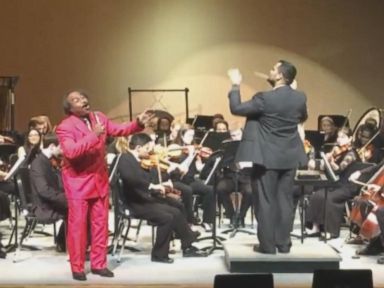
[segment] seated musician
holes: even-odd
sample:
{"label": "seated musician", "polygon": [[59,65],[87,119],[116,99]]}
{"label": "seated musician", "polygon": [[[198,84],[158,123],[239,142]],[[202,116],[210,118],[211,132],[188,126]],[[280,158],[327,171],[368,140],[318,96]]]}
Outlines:
{"label": "seated musician", "polygon": [[[348,182],[348,177],[353,171],[353,167],[352,163],[356,161],[357,157],[356,153],[352,148],[351,143],[352,139],[350,130],[343,129],[338,132],[337,145],[326,156],[334,172],[339,175],[338,187],[328,193],[327,198],[326,218],[327,220],[327,232],[331,234],[324,237],[336,238],[339,237],[340,229],[342,223],[345,206],[345,202],[358,194],[358,188],[355,184]],[[313,229],[307,232],[314,236],[320,235],[320,230],[323,229],[324,221],[325,189],[315,189],[315,190],[310,199],[306,213],[307,227]]]}
{"label": "seated musician", "polygon": [[166,147],[170,142],[171,127],[171,123],[172,124],[170,119],[166,117],[160,117],[158,120],[157,124],[157,128],[155,132],[156,134],[156,143],[158,143],[161,145]]}
{"label": "seated musician", "polygon": [[[2,221],[11,217],[10,205],[10,201],[8,195],[5,193],[1,191],[0,192],[0,221]],[[2,235],[0,230],[0,258],[6,258],[6,253],[4,249],[3,251],[3,246],[1,242],[2,238]],[[1,175],[0,178],[1,180]]]}
{"label": "seated musician", "polygon": [[[217,179],[216,190],[218,195],[219,203],[222,203],[225,210],[224,214],[226,218],[230,219],[230,223],[236,227],[240,225],[244,227],[244,218],[252,202],[252,190],[250,178],[250,175],[246,169],[238,170],[234,161],[235,153],[229,157],[223,158],[221,178]],[[209,158],[201,173],[201,178],[207,178],[207,172],[210,171],[213,165],[211,164],[213,159]],[[231,131],[231,140],[227,141],[237,141],[241,139],[241,130]],[[222,122],[218,121],[216,124],[216,128]],[[236,185],[235,180],[237,179],[237,192],[235,189]],[[241,193],[236,196],[235,192]],[[226,130],[221,132],[227,132]]]}
{"label": "seated musician", "polygon": [[41,134],[42,135],[52,132],[53,128],[49,118],[45,115],[39,115],[33,117],[29,120],[28,127],[29,129],[33,129],[31,128],[38,130]]}
{"label": "seated musician", "polygon": [[173,231],[180,239],[183,252],[183,257],[202,257],[207,255],[203,252],[191,245],[197,239],[198,233],[191,230],[185,217],[180,210],[166,203],[159,200],[155,195],[160,194],[165,196],[165,187],[161,184],[155,184],[151,182],[151,177],[150,173],[141,167],[141,160],[147,157],[153,146],[153,142],[147,134],[139,133],[132,136],[129,145],[129,152],[122,154],[117,165],[117,171],[123,181],[125,199],[122,199],[134,216],[141,219],[149,220],[157,226],[155,241],[151,256],[151,260],[156,262],[173,263],[173,259],[169,258],[169,246]]}
{"label": "seated musician", "polygon": [[214,122],[216,124],[214,124],[215,126],[213,127],[215,132],[222,133],[228,132],[229,131],[228,122],[224,120],[218,120]]}
{"label": "seated musician", "polygon": [[19,147],[17,152],[18,158],[21,158],[27,155],[30,151],[35,145],[40,145],[42,140],[41,134],[38,130],[34,128],[30,128],[26,135],[26,138],[24,142],[24,145]]}
{"label": "seated musician", "polygon": [[324,152],[326,153],[330,152],[337,139],[338,135],[338,130],[332,118],[328,116],[325,116],[321,118],[320,123],[320,129],[324,134],[324,140],[323,144]]}
{"label": "seated musician", "polygon": [[[211,126],[212,124],[212,129],[216,130],[216,122],[218,122],[225,121],[224,116],[222,114],[218,113],[217,113],[212,116],[212,120],[211,124],[212,122]],[[228,130],[228,127],[227,128]]]}
{"label": "seated musician", "polygon": [[45,135],[43,141],[43,145],[41,150],[33,160],[30,169],[30,180],[34,202],[33,212],[38,219],[55,220],[63,219],[64,220],[59,230],[56,241],[57,245],[56,249],[59,252],[65,252],[66,250],[65,223],[67,219],[67,202],[60,178],[60,173],[57,167],[54,167],[51,161],[56,159],[61,155],[61,151],[58,145],[58,140],[55,134],[51,133]]}
{"label": "seated musician", "polygon": [[[185,184],[181,182],[174,181],[172,184],[173,188],[180,191],[180,196],[174,193],[170,193],[166,195],[168,197],[161,197],[160,201],[165,201],[169,204],[181,210],[187,218],[187,222],[191,225],[197,225],[199,220],[194,217],[193,208],[193,193],[192,188]],[[170,152],[162,146],[156,145],[154,150],[160,150],[156,152],[158,152],[160,168],[160,177],[156,168],[154,164],[153,167],[147,167],[151,175],[151,180],[154,184],[159,183],[159,177],[164,182],[168,182],[170,178],[170,173],[179,167],[178,163],[174,163],[169,160],[169,155],[160,155],[165,153],[172,154],[173,151]],[[129,141],[127,137],[118,137],[115,144],[116,152],[119,153],[127,153],[129,150]],[[149,164],[146,166],[151,166],[151,160],[148,160]],[[178,153],[181,151],[177,151]]]}
{"label": "seated musician", "polygon": [[175,143],[188,148],[188,155],[184,155],[180,160],[181,167],[184,170],[182,174],[172,174],[172,181],[180,181],[188,185],[192,188],[194,194],[200,195],[202,198],[203,214],[202,225],[207,233],[212,230],[212,224],[215,219],[216,208],[213,190],[213,185],[206,185],[202,180],[197,178],[204,165],[202,160],[194,146],[192,145],[194,137],[194,130],[188,126],[179,130],[178,136],[175,140]]}
{"label": "seated musician", "polygon": [[[379,235],[369,239],[369,243],[363,248],[356,251],[356,255],[377,255],[384,251],[384,230],[384,206],[377,206],[369,199],[364,199],[364,197],[356,197],[354,201],[354,205],[359,208],[363,222],[367,217],[370,212],[373,212],[377,219],[378,226],[380,231]],[[357,182],[364,185],[367,181],[373,184],[366,184],[371,193],[379,192],[381,197],[384,199],[383,186],[375,184],[381,182],[381,174],[375,174],[384,166],[384,159],[379,164],[357,171],[351,174],[349,178],[350,182]],[[364,244],[363,237],[359,235],[347,243],[351,244]],[[377,261],[378,264],[384,264],[384,257],[380,257]],[[360,227],[354,227],[357,234]],[[375,179],[371,178],[376,175]]]}
{"label": "seated musician", "polygon": [[375,136],[376,131],[374,125],[370,124],[365,123],[365,124],[360,125],[357,131],[357,135],[355,143],[353,143],[355,148],[357,151],[360,158],[362,162],[379,163],[383,157],[383,154],[380,148],[376,147]]}

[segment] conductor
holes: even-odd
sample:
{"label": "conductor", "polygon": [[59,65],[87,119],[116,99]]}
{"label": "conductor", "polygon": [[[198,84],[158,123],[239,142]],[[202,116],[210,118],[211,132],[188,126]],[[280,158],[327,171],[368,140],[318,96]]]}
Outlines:
{"label": "conductor", "polygon": [[236,157],[235,162],[252,162],[251,182],[256,204],[255,213],[258,224],[257,229],[257,235],[260,245],[254,245],[254,252],[270,254],[276,254],[276,250],[280,253],[289,253],[292,245],[290,235],[293,207],[293,186],[295,171],[299,166],[306,164],[307,160],[302,142],[297,129],[299,123],[304,122],[307,118],[306,97],[304,93],[293,89],[289,86],[296,77],[296,68],[289,62],[281,60],[274,65],[269,74],[268,82],[272,84],[273,89],[269,91],[256,93],[249,101],[241,102],[240,93],[240,84],[243,78],[238,69],[232,69],[227,72],[232,83],[232,88],[229,93],[230,110],[233,115],[246,116],[246,121],[243,136]]}

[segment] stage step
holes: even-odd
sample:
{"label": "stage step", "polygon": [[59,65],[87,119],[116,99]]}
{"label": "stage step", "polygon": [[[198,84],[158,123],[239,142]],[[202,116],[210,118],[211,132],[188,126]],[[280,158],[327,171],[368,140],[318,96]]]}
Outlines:
{"label": "stage step", "polygon": [[228,268],[230,272],[247,273],[262,273],[266,272],[277,273],[311,273],[316,269],[339,269],[339,263],[341,259],[340,255],[330,246],[322,242],[305,242],[302,244],[298,241],[294,241],[290,254],[284,254],[278,253],[274,255],[258,253],[253,251],[253,245],[256,244],[255,241],[245,241],[243,242],[228,242],[224,243],[225,259]]}

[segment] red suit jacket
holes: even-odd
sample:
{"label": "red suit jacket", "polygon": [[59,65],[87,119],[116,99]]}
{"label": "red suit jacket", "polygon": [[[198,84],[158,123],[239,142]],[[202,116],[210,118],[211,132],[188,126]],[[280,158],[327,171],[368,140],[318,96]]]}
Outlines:
{"label": "red suit jacket", "polygon": [[109,187],[108,178],[108,173],[105,158],[105,144],[107,136],[122,136],[141,131],[142,129],[136,121],[125,124],[117,124],[110,121],[105,115],[100,112],[91,112],[89,115],[92,127],[98,122],[104,126],[106,132],[98,137],[94,132],[90,130],[85,122],[80,118],[71,114],[61,122],[56,130],[60,145],[64,155],[64,164],[62,168],[62,175],[63,185],[68,199],[87,199],[108,196]]}

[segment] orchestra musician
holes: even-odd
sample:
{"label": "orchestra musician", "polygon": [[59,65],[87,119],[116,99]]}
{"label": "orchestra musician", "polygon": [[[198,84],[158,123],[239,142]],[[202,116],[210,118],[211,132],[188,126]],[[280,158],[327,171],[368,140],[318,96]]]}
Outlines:
{"label": "orchestra musician", "polygon": [[356,135],[356,140],[354,146],[358,153],[359,157],[362,162],[379,163],[383,156],[383,152],[376,145],[377,143],[374,138],[376,132],[375,128],[372,124],[366,123],[359,126]]}
{"label": "orchestra musician", "polygon": [[125,124],[117,124],[110,121],[103,113],[91,111],[87,94],[83,91],[75,90],[65,94],[63,105],[64,111],[67,116],[58,126],[56,131],[63,154],[64,160],[62,168],[62,179],[68,203],[68,225],[67,242],[73,279],[81,281],[87,280],[84,269],[87,241],[87,225],[89,216],[91,235],[91,248],[90,257],[92,273],[105,277],[114,277],[114,273],[107,268],[107,257],[109,196],[108,173],[105,158],[105,143],[108,136],[122,136],[137,132],[143,129],[146,122],[154,115],[145,111],[137,117],[136,121]]}
{"label": "orchestra musician", "polygon": [[240,95],[240,85],[242,77],[238,69],[232,69],[227,72],[232,83],[232,88],[229,94],[230,109],[232,114],[247,117],[242,140],[236,155],[236,162],[252,162],[251,182],[256,204],[255,214],[258,223],[257,236],[260,244],[254,246],[254,251],[270,254],[276,254],[276,249],[281,253],[289,253],[292,244],[290,236],[293,208],[293,188],[295,171],[298,167],[307,164],[307,158],[298,131],[298,124],[304,122],[307,118],[306,98],[305,94],[293,89],[289,86],[293,81],[296,75],[296,68],[289,62],[282,60],[276,63],[270,72],[268,80],[273,85],[273,91],[259,92],[249,101],[241,102]]}
{"label": "orchestra musician", "polygon": [[32,192],[34,196],[33,205],[34,203],[33,212],[38,219],[55,220],[63,219],[64,220],[57,235],[56,242],[56,250],[59,252],[66,252],[65,222],[67,221],[67,209],[68,211],[67,201],[62,187],[60,173],[56,167],[54,167],[51,161],[56,158],[60,157],[61,153],[56,135],[52,133],[49,133],[44,136],[43,143],[40,153],[39,152],[33,161],[32,159],[30,170],[30,181]]}
{"label": "orchestra musician", "polygon": [[[365,255],[369,256],[373,255],[377,255],[384,251],[384,206],[379,206],[372,209],[377,219],[377,222],[380,229],[380,235],[371,239],[370,239],[368,244],[364,248],[356,250],[356,255]],[[376,165],[368,167],[364,169],[355,172],[350,175],[349,180],[352,182],[366,182],[371,175],[377,175],[378,178],[382,176],[375,174],[382,168],[384,164],[384,160]],[[383,191],[383,186],[374,184],[367,184],[368,188],[373,192],[377,192],[381,193],[381,197],[384,197]],[[367,207],[373,206],[368,200],[359,200],[362,201],[366,201],[366,203],[359,203],[360,205],[364,205]],[[353,244],[363,244],[359,237],[356,237],[354,242],[350,242]],[[384,264],[384,257],[380,257],[376,260],[378,264]],[[361,215],[365,218],[369,215],[367,214],[365,215]]]}
{"label": "orchestra musician", "polygon": [[191,127],[187,126],[180,130],[174,142],[182,147],[187,148],[187,154],[180,157],[179,162],[180,165],[178,170],[181,173],[172,173],[171,178],[174,182],[179,181],[191,187],[194,194],[200,195],[202,198],[202,204],[203,214],[202,225],[206,232],[212,231],[212,224],[215,219],[215,212],[216,214],[213,186],[205,184],[203,180],[194,177],[200,173],[204,166],[203,159],[198,154],[197,148],[193,144],[195,132]]}
{"label": "orchestra musician", "polygon": [[24,142],[24,145],[19,147],[17,151],[18,158],[22,158],[26,156],[35,145],[40,145],[42,140],[42,136],[40,132],[35,128],[30,128],[26,135],[26,138]]}
{"label": "orchestra musician", "polygon": [[329,116],[325,116],[321,118],[320,123],[320,129],[324,134],[323,151],[326,153],[330,152],[331,149],[332,151],[333,145],[337,139],[338,133],[338,129],[335,124],[333,119]]}
{"label": "orchestra musician", "polygon": [[33,116],[29,121],[28,126],[29,129],[33,128],[37,130],[43,135],[53,131],[51,130],[53,130],[51,122],[48,116],[44,115]]}
{"label": "orchestra musician", "polygon": [[333,238],[338,238],[340,233],[340,228],[342,223],[345,206],[346,201],[357,195],[358,191],[357,185],[349,182],[348,178],[356,168],[354,164],[358,159],[356,152],[353,148],[352,141],[351,132],[349,128],[343,127],[338,133],[337,144],[326,156],[330,164],[333,171],[340,177],[338,181],[338,187],[328,193],[327,198],[327,204],[325,202],[325,191],[323,188],[319,189],[315,189],[310,199],[306,214],[307,225],[309,236],[319,236],[324,224],[324,207],[327,205],[326,214],[327,228],[326,234],[322,237]]}
{"label": "orchestra musician", "polygon": [[166,147],[169,143],[170,144],[171,124],[172,124],[170,119],[166,117],[159,117],[157,124],[157,128],[155,132],[156,134],[156,143]]}
{"label": "orchestra musician", "polygon": [[197,239],[199,233],[191,230],[185,217],[180,210],[172,205],[167,201],[160,201],[159,194],[165,197],[166,189],[162,183],[155,184],[146,168],[142,168],[142,160],[146,158],[153,148],[151,137],[144,133],[137,133],[132,136],[129,145],[129,149],[128,153],[123,153],[117,165],[117,171],[122,179],[125,198],[122,199],[135,217],[151,221],[157,227],[155,241],[151,255],[151,260],[155,262],[168,263],[174,263],[173,259],[169,257],[169,246],[173,231],[180,239],[183,252],[183,257],[202,257],[207,256],[205,252],[200,251],[191,244]]}

